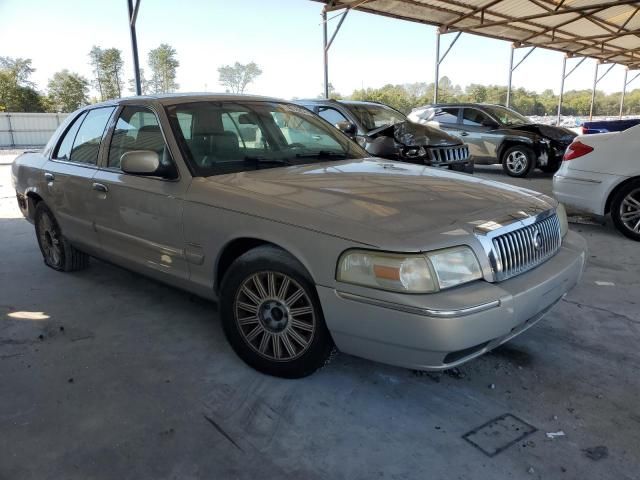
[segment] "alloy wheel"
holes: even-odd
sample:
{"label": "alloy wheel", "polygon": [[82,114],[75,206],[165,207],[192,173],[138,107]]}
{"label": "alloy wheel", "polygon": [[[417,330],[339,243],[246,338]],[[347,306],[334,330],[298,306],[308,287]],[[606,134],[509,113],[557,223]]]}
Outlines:
{"label": "alloy wheel", "polygon": [[640,234],[640,188],[633,190],[625,197],[620,205],[620,219],[625,226],[631,231],[637,234]]}
{"label": "alloy wheel", "polygon": [[234,304],[235,320],[243,340],[259,355],[272,361],[283,362],[294,360],[307,351],[312,342],[316,328],[316,317],[311,300],[301,285],[289,276],[279,272],[267,271],[252,274],[245,280],[237,291]]}
{"label": "alloy wheel", "polygon": [[528,164],[528,159],[525,153],[519,150],[514,150],[507,156],[506,161],[506,165],[509,171],[516,175],[521,174],[527,168]]}

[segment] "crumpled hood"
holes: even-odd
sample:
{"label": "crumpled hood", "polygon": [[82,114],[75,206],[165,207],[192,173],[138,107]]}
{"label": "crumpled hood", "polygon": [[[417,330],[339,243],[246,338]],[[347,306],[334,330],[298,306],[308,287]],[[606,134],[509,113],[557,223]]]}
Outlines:
{"label": "crumpled hood", "polygon": [[532,214],[555,207],[556,201],[536,192],[449,171],[405,163],[396,163],[374,159],[358,159],[335,162],[325,162],[300,166],[274,168],[194,179],[188,195],[189,200],[301,227],[389,250],[403,251],[419,251],[426,245],[460,241],[460,236],[471,235],[475,226],[488,222],[501,222],[520,211]]}
{"label": "crumpled hood", "polygon": [[434,147],[459,145],[462,143],[460,139],[449,134],[440,129],[431,126],[419,124],[408,121],[404,121],[368,133],[369,136],[375,138],[381,136],[389,136],[394,138],[397,142],[406,146],[430,146]]}

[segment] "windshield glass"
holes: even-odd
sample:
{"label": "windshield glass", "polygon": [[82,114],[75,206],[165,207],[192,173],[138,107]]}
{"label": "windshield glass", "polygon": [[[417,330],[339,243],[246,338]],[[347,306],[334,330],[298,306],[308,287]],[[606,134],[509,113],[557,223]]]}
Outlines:
{"label": "windshield glass", "polygon": [[297,165],[324,161],[363,158],[367,156],[366,152],[336,129],[327,124],[305,108],[285,103],[265,102],[226,102],[203,101],[169,106],[167,111],[174,133],[193,172],[198,176],[206,176],[290,165]]}
{"label": "windshield glass", "polygon": [[512,110],[499,106],[484,106],[484,108],[498,120],[501,124],[509,126],[510,125],[518,125],[527,124],[531,123],[531,120],[524,116]]}
{"label": "windshield glass", "polygon": [[391,125],[407,120],[406,116],[399,112],[391,108],[383,105],[348,104],[348,107],[357,117],[361,124],[368,132],[384,126]]}

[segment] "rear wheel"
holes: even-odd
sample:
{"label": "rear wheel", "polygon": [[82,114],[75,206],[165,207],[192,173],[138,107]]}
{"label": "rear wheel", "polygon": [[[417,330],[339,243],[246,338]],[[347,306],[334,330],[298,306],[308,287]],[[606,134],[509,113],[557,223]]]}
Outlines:
{"label": "rear wheel", "polygon": [[507,149],[503,154],[502,159],[502,165],[504,170],[509,176],[521,178],[527,176],[531,171],[535,163],[535,154],[530,148],[523,145],[517,145]]}
{"label": "rear wheel", "polygon": [[263,246],[250,251],[238,258],[230,267],[223,280],[220,295],[221,314],[224,331],[235,352],[248,364],[257,370],[270,375],[288,378],[297,378],[306,376],[323,366],[330,356],[333,344],[324,320],[320,304],[313,282],[304,268],[296,259],[280,249],[270,246]]}
{"label": "rear wheel", "polygon": [[73,247],[64,236],[53,214],[47,206],[42,202],[37,205],[34,215],[34,220],[37,239],[45,264],[55,270],[62,271],[70,271],[79,270],[87,267],[89,263],[89,256]]}
{"label": "rear wheel", "polygon": [[623,186],[615,195],[612,200],[611,207],[611,213],[613,222],[617,229],[626,236],[636,241],[640,241],[640,179],[636,179]]}

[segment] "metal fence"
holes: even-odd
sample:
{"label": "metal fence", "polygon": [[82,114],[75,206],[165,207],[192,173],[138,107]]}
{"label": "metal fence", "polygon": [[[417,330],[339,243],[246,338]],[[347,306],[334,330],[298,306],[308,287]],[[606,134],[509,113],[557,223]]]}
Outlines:
{"label": "metal fence", "polygon": [[0,147],[31,147],[44,146],[60,124],[61,124],[69,113],[18,113],[0,112]]}

